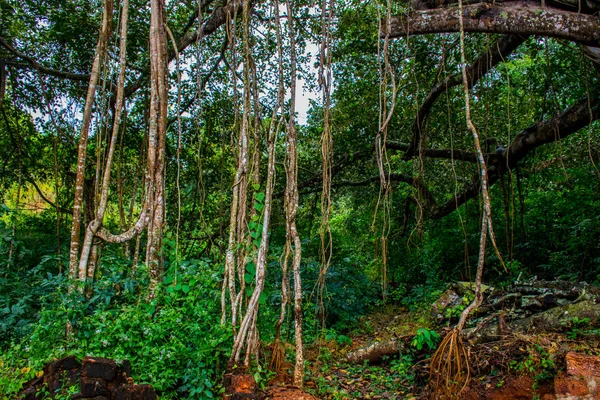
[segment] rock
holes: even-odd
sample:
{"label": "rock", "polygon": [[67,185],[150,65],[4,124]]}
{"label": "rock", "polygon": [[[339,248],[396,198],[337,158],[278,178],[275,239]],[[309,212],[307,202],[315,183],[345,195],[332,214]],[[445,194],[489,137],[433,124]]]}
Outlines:
{"label": "rock", "polygon": [[156,400],[157,398],[156,394],[152,386],[145,384],[140,385],[123,385],[119,387],[113,392],[112,399],[115,400]]}
{"label": "rock", "polygon": [[539,309],[543,308],[543,304],[541,300],[535,295],[529,295],[525,296],[522,296],[521,301],[521,307],[524,309]]}
{"label": "rock", "polygon": [[37,389],[34,385],[21,391],[18,396],[18,399],[23,400],[38,400],[37,393]]}
{"label": "rock", "polygon": [[255,380],[253,376],[249,374],[241,374],[237,375],[233,375],[231,378],[231,385],[233,392],[240,393],[254,393],[256,390],[256,384]]}
{"label": "rock", "polygon": [[555,379],[555,392],[558,400],[600,399],[600,357],[572,352],[568,352],[565,358],[567,368],[567,372],[560,372]]}
{"label": "rock", "polygon": [[589,377],[595,377],[600,378],[600,357],[572,352],[568,352],[565,357],[567,369],[567,373],[572,376]]}
{"label": "rock", "polygon": [[83,397],[90,397],[106,395],[110,394],[107,384],[105,380],[101,378],[94,378],[82,376],[80,379],[80,392]]}
{"label": "rock", "polygon": [[252,375],[243,373],[232,374],[224,378],[227,389],[227,394],[225,398],[233,400],[250,399],[258,399],[256,392],[257,388],[255,380]]}
{"label": "rock", "polygon": [[394,355],[397,354],[405,349],[413,336],[405,336],[398,338],[393,338],[379,342],[375,342],[348,353],[347,356],[348,361],[354,363],[361,363],[366,360],[372,363],[381,361],[384,356]]}
{"label": "rock", "polygon": [[[600,322],[600,307],[592,301],[587,300],[573,304],[569,304],[565,306],[552,308],[548,310],[535,314],[529,317],[512,321],[506,324],[508,329],[514,331],[523,333],[554,332],[558,332],[566,330],[571,326],[573,318],[583,319],[588,318],[590,321],[590,326],[594,326]],[[473,344],[487,342],[495,340],[501,336],[500,327],[498,323],[493,323],[482,327],[473,334],[472,329],[464,329],[461,334],[465,337]]]}
{"label": "rock", "polygon": [[[519,376],[509,376],[502,385],[498,386],[488,384],[484,386],[478,381],[472,381],[466,389],[459,395],[460,400],[478,400],[482,399],[491,400],[530,400],[534,398],[538,398],[544,400],[553,400],[556,398],[552,392],[553,391],[552,382],[542,382],[535,385],[532,377],[525,375]],[[538,386],[535,390],[533,386]]]}
{"label": "rock", "polygon": [[118,366],[117,370],[117,374],[122,376],[129,377],[131,376],[131,364],[129,360],[123,360],[120,366]]}
{"label": "rock", "polygon": [[98,357],[85,357],[82,362],[81,375],[85,377],[94,378],[101,378],[107,381],[110,381],[114,379],[116,374],[117,366],[115,361],[109,359]]}
{"label": "rock", "polygon": [[131,364],[126,359],[119,367],[114,360],[97,357],[85,357],[81,363],[74,357],[70,356],[47,364],[44,368],[44,376],[27,381],[16,398],[23,400],[38,400],[45,396],[41,393],[54,393],[65,386],[70,386],[78,383],[80,392],[71,396],[70,400],[156,400],[157,396],[151,385],[134,385],[131,376]]}
{"label": "rock", "polygon": [[582,377],[570,376],[561,371],[555,378],[554,384],[555,386],[555,391],[557,400],[577,400],[587,398],[599,398],[597,397],[591,397],[596,393],[591,393],[586,379]]}
{"label": "rock", "polygon": [[[475,292],[476,286],[474,282],[473,282],[460,281],[456,283],[456,290],[459,295],[464,296],[468,290],[473,293]],[[482,293],[489,292],[493,292],[494,288],[484,284],[481,284],[480,287]]]}
{"label": "rock", "polygon": [[463,297],[458,294],[454,289],[447,289],[431,306],[431,316],[437,319],[441,320],[445,318],[445,311],[446,309],[455,307],[462,303]]}
{"label": "rock", "polygon": [[48,364],[44,368],[44,375],[51,375],[57,373],[59,373],[64,370],[69,370],[78,369],[81,367],[81,363],[73,356],[69,356],[56,360],[55,360]]}

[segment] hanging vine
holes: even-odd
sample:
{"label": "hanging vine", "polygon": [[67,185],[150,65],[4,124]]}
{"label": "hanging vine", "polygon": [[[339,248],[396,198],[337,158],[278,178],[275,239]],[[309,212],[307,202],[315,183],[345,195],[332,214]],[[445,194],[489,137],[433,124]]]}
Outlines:
{"label": "hanging vine", "polygon": [[333,247],[330,223],[331,201],[332,164],[333,156],[333,138],[330,118],[332,79],[332,53],[333,33],[332,22],[334,15],[335,4],[333,0],[323,0],[321,7],[321,41],[318,76],[318,82],[321,87],[324,111],[323,118],[323,129],[321,137],[322,177],[323,183],[321,197],[321,223],[320,230],[321,252],[321,264],[317,284],[318,288],[317,301],[320,309],[321,325],[324,330],[326,317],[325,306],[326,275],[330,267]]}
{"label": "hanging vine", "polygon": [[290,52],[290,78],[291,82],[290,93],[289,119],[287,124],[286,139],[287,150],[286,183],[285,198],[284,202],[286,222],[286,230],[285,261],[290,254],[292,258],[292,270],[294,281],[294,321],[296,356],[293,378],[294,386],[303,387],[304,365],[302,323],[303,319],[302,310],[302,282],[300,272],[301,257],[302,250],[300,237],[296,225],[296,216],[298,208],[298,168],[297,135],[295,116],[296,83],[297,79],[297,62],[293,11],[290,0],[286,0],[286,5]]}
{"label": "hanging vine", "polygon": [[[385,34],[382,47],[379,40],[377,57],[379,68],[379,109],[378,130],[375,140],[376,159],[380,178],[380,188],[371,230],[375,230],[379,207],[382,204],[383,214],[380,236],[374,240],[381,241],[381,277],[382,297],[385,302],[387,291],[387,261],[388,247],[387,243],[390,226],[391,198],[391,188],[389,176],[390,167],[386,149],[388,126],[394,113],[397,91],[397,86],[394,72],[389,60],[389,46],[390,40],[389,33]],[[385,32],[390,32],[391,10],[391,1],[388,0],[386,5]],[[379,32],[383,31],[384,20],[381,15],[380,7],[378,7]],[[388,85],[391,85],[391,92],[388,96]]]}

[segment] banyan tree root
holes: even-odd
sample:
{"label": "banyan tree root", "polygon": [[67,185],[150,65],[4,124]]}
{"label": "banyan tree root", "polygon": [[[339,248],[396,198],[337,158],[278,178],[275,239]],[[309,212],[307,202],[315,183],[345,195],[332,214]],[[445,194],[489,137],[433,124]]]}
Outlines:
{"label": "banyan tree root", "polygon": [[430,380],[428,384],[427,389],[432,399],[457,399],[468,384],[470,376],[470,368],[468,358],[468,353],[461,336],[460,330],[455,328],[445,336],[431,360],[430,369]]}

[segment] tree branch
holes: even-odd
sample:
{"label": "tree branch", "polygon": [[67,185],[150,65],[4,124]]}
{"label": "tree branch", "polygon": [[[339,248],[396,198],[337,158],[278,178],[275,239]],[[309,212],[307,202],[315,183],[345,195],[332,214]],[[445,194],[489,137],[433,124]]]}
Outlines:
{"label": "tree branch", "polygon": [[27,181],[32,184],[32,185],[43,201],[44,201],[48,204],[54,209],[60,211],[61,213],[68,214],[72,214],[72,209],[66,209],[62,207],[57,207],[57,205],[49,199],[47,198],[43,192],[36,183],[35,181],[27,171],[26,172],[25,170],[24,175]]}
{"label": "tree branch", "polygon": [[0,37],[0,45],[5,48],[14,55],[26,61],[26,63],[16,62],[9,59],[5,60],[6,64],[19,68],[33,68],[42,73],[60,78],[81,81],[88,81],[90,76],[89,74],[80,74],[63,71],[58,70],[46,67],[40,64],[33,58],[19,51],[9,44],[4,38]]}
{"label": "tree branch", "polygon": [[[547,36],[576,42],[586,45],[600,47],[600,17],[550,8],[542,8],[538,5],[531,5],[523,1],[517,1],[498,4],[483,3],[463,6],[464,32],[494,33]],[[450,7],[414,12],[407,16],[392,16],[388,24],[383,24],[379,37],[383,38],[389,33],[389,38],[397,38],[405,36],[438,33],[459,32],[459,20],[456,7]]]}
{"label": "tree branch", "polygon": [[[504,35],[487,51],[480,55],[467,70],[469,88],[473,87],[478,81],[482,77],[491,69],[502,61],[522,44],[526,40],[528,36],[513,35]],[[431,89],[427,96],[421,105],[411,129],[412,135],[410,146],[403,150],[405,151],[404,159],[407,160],[413,157],[419,148],[421,139],[421,128],[437,99],[449,88],[457,86],[462,83],[462,75],[459,73],[448,77]],[[477,162],[475,157],[473,162]]]}
{"label": "tree branch", "polygon": [[[514,168],[533,150],[545,144],[561,140],[587,126],[594,120],[600,119],[600,93],[595,91],[588,105],[588,98],[584,97],[559,115],[549,120],[534,124],[520,132],[501,156],[496,161],[493,169],[489,170],[489,182],[490,186],[499,180],[500,175]],[[433,219],[440,219],[451,213],[461,205],[474,198],[480,193],[480,181],[477,175],[461,194],[445,203],[438,208],[432,210],[431,215]]]}

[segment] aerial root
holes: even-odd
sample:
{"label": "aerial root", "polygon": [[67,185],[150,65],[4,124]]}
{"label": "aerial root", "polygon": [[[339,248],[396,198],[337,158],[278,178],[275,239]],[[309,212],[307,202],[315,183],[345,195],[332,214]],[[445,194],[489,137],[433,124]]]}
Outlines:
{"label": "aerial root", "polygon": [[467,351],[458,329],[453,329],[444,338],[436,351],[432,357],[430,367],[430,379],[428,385],[429,392],[432,399],[457,399],[468,384],[470,377],[470,369]]}

